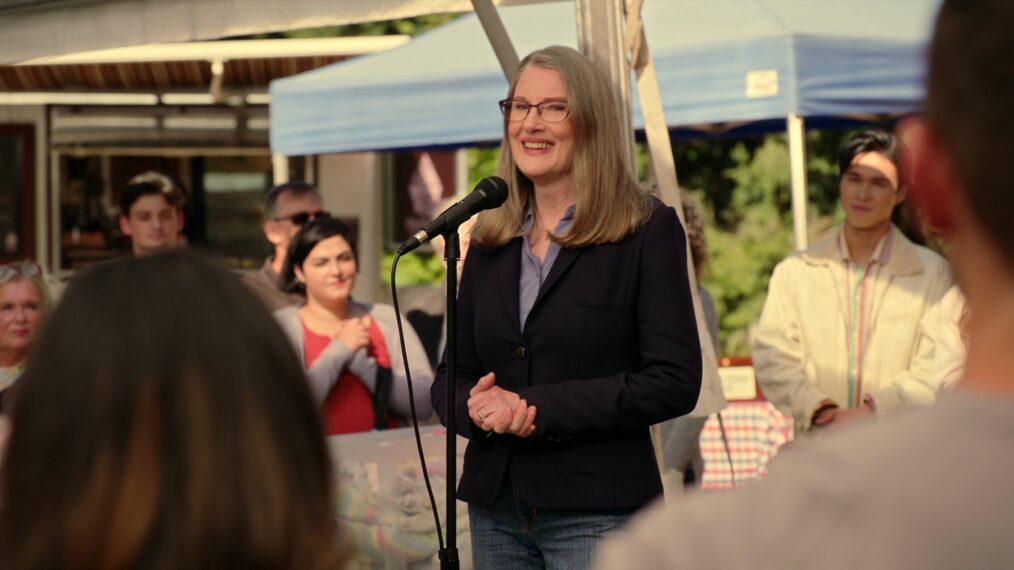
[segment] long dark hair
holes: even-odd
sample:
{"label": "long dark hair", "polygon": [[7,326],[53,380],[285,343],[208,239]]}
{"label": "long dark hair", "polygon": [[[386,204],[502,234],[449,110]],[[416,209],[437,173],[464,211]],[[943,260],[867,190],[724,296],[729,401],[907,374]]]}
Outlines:
{"label": "long dark hair", "polygon": [[353,256],[357,261],[357,273],[358,271],[358,257],[355,229],[339,219],[331,217],[318,217],[305,224],[293,238],[288,248],[285,262],[280,276],[282,288],[289,292],[304,292],[306,287],[296,278],[295,271],[296,266],[302,270],[303,264],[311,252],[320,242],[335,236],[341,236],[350,246]]}
{"label": "long dark hair", "polygon": [[907,183],[908,177],[900,156],[904,150],[893,133],[879,128],[866,128],[855,133],[844,142],[839,152],[838,160],[839,166],[839,181],[847,172],[856,156],[870,152],[876,152],[888,158],[895,166],[898,177],[898,186],[901,187]]}
{"label": "long dark hair", "polygon": [[282,332],[256,298],[230,272],[183,250],[107,263],[75,279],[40,334],[22,379],[0,483],[0,566],[7,568],[336,568],[342,566],[332,514],[332,471],[317,412],[298,361]]}
{"label": "long dark hair", "polygon": [[[906,147],[900,142],[894,134],[883,129],[873,127],[857,131],[845,141],[839,151],[838,161],[839,165],[839,182],[851,166],[856,156],[869,152],[877,152],[891,161],[896,169],[898,177],[898,189],[906,186],[911,177],[905,168],[906,164],[902,157],[907,151]],[[927,236],[921,221],[903,206],[894,208],[891,218],[892,223],[904,234],[915,243],[922,245],[927,244]]]}

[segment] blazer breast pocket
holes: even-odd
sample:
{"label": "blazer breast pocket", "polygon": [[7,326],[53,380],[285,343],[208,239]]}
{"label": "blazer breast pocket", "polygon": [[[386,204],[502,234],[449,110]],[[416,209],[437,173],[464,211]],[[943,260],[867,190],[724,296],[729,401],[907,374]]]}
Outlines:
{"label": "blazer breast pocket", "polygon": [[606,310],[621,310],[625,304],[630,276],[630,270],[633,260],[633,246],[600,245],[591,247],[581,255],[574,270],[576,285],[575,304],[585,307]]}

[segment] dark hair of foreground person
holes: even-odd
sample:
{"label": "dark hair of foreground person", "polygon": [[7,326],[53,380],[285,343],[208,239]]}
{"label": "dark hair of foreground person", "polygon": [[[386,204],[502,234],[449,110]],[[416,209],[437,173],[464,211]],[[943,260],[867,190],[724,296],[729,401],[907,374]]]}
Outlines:
{"label": "dark hair of foreground person", "polygon": [[12,429],[0,478],[0,568],[45,568],[120,569],[139,568],[339,568],[343,562],[332,517],[332,470],[316,409],[293,351],[267,311],[228,271],[190,253],[175,251],[154,256],[106,263],[76,278],[37,340],[12,417]]}

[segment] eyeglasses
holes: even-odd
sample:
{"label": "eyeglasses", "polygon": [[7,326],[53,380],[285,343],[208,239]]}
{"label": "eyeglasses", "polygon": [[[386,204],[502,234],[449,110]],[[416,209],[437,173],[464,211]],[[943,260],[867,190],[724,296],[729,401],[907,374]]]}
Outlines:
{"label": "eyeglasses", "polygon": [[316,212],[301,212],[285,216],[270,218],[275,221],[290,220],[294,225],[301,226],[311,220],[319,218],[331,218],[330,213],[323,211]]}
{"label": "eyeglasses", "polygon": [[569,116],[569,110],[565,101],[555,100],[548,100],[534,105],[525,101],[514,99],[506,99],[499,101],[499,105],[502,112],[507,119],[512,122],[523,121],[528,115],[531,108],[536,108],[540,117],[547,123],[556,123],[564,121]]}
{"label": "eyeglasses", "polygon": [[41,275],[42,271],[39,265],[33,262],[27,261],[4,264],[0,266],[0,283],[5,283],[19,275],[27,277],[37,277]]}

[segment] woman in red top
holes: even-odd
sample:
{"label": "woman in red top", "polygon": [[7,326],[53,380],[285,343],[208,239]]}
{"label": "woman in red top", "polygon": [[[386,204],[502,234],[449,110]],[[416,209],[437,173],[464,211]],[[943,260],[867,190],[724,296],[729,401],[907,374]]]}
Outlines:
{"label": "woman in red top", "polygon": [[419,418],[426,418],[433,412],[427,394],[433,376],[421,343],[410,327],[404,330],[414,389],[410,395],[401,355],[394,312],[390,306],[354,302],[351,295],[358,269],[354,233],[348,225],[337,219],[322,217],[307,223],[292,240],[281,276],[287,289],[294,291],[305,290],[307,302],[303,305],[275,311],[275,315],[297,350],[304,364],[312,390],[322,406],[326,431],[329,435],[360,432],[395,427],[410,415],[410,404],[414,400]]}

